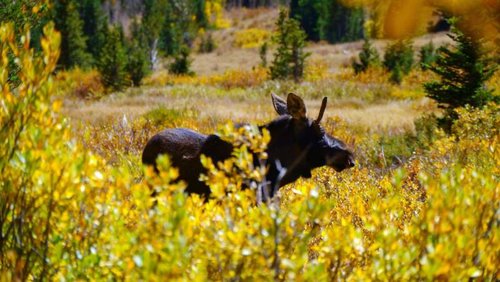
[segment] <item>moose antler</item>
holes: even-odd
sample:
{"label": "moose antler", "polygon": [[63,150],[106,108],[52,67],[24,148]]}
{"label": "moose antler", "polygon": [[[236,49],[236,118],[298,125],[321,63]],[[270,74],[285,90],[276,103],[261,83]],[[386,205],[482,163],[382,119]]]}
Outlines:
{"label": "moose antler", "polygon": [[325,111],[327,102],[327,97],[324,97],[322,101],[321,107],[319,112],[318,117],[315,121],[316,124],[320,124],[320,123]]}

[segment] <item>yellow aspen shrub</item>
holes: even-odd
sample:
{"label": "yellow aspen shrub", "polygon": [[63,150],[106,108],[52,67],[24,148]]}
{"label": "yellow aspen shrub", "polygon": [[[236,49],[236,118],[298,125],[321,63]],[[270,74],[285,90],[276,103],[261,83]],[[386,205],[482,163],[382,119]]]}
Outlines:
{"label": "yellow aspen shrub", "polygon": [[205,14],[214,28],[218,29],[222,29],[229,28],[231,25],[231,21],[224,17],[224,7],[225,1],[221,0],[208,0],[210,1],[205,1]]}
{"label": "yellow aspen shrub", "polygon": [[55,78],[55,87],[62,95],[66,95],[72,97],[87,99],[93,99],[101,97],[105,92],[104,86],[102,83],[101,76],[97,70],[83,70],[79,68],[75,68],[73,69],[59,72]]}
{"label": "yellow aspen shrub", "polygon": [[234,42],[235,46],[242,48],[257,48],[261,46],[265,42],[270,39],[271,35],[269,31],[263,29],[255,28],[248,28],[250,29],[239,30],[235,32],[235,37]]}
{"label": "yellow aspen shrub", "polygon": [[327,64],[322,61],[318,60],[313,60],[306,64],[306,66],[304,72],[305,81],[318,81],[327,79],[332,77],[328,72],[328,68]]}

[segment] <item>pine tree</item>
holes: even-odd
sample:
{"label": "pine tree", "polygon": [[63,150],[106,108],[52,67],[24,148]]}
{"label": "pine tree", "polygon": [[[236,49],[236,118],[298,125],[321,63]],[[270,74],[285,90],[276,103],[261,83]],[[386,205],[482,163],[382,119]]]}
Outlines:
{"label": "pine tree", "polygon": [[160,39],[160,35],[166,19],[166,15],[165,13],[167,9],[168,3],[166,0],[144,0],[144,11],[142,20],[144,28],[144,36],[147,42],[149,51],[149,57],[151,69],[155,67],[158,57],[158,47]]}
{"label": "pine tree", "polygon": [[491,101],[499,103],[499,97],[493,95],[493,90],[485,88],[485,82],[493,75],[496,70],[496,65],[484,55],[481,42],[475,40],[471,37],[466,35],[453,24],[449,37],[456,43],[456,47],[452,49],[445,47],[440,47],[437,52],[437,56],[436,63],[428,68],[440,77],[440,81],[435,81],[423,84],[428,97],[438,102],[438,107],[444,109],[444,115],[439,121],[441,127],[446,130],[449,131],[453,122],[458,117],[455,109],[467,105],[478,108],[482,107]]}
{"label": "pine tree", "polygon": [[59,59],[59,63],[62,67],[69,68],[76,66],[85,67],[90,67],[92,59],[87,50],[86,38],[83,33],[83,22],[80,17],[77,5],[74,1],[69,0],[67,1],[55,1],[55,17],[56,27],[61,33],[61,54]]}
{"label": "pine tree", "polygon": [[205,0],[192,0],[193,4],[193,12],[195,16],[196,20],[196,22],[199,28],[203,28],[205,29],[209,27],[209,22],[207,17],[205,13]]}
{"label": "pine tree", "polygon": [[404,76],[404,73],[401,66],[402,65],[396,64],[392,70],[391,69],[390,77],[390,81],[396,84],[401,84],[402,81]]}
{"label": "pine tree", "polygon": [[392,82],[399,84],[405,74],[406,76],[411,70],[413,66],[414,60],[413,56],[414,54],[412,45],[411,41],[403,40],[399,40],[394,43],[388,46],[384,55],[384,59],[383,64],[387,70],[391,72],[390,78]]}
{"label": "pine tree", "polygon": [[304,52],[306,34],[300,27],[300,23],[296,20],[288,17],[288,12],[283,8],[276,23],[277,28],[277,32],[273,39],[274,43],[278,44],[270,70],[271,79],[284,79],[292,77],[297,83],[301,79],[303,75],[305,59],[311,54]]}
{"label": "pine tree", "polygon": [[261,64],[260,65],[265,68],[266,66],[267,68],[267,57],[268,47],[268,43],[266,40],[261,46],[259,49],[259,55],[261,60]]}
{"label": "pine tree", "polygon": [[325,28],[329,34],[326,38],[320,38],[327,40],[332,43],[359,40],[357,39],[363,38],[363,10],[359,8],[355,9],[346,7],[341,1],[330,1],[329,16],[329,21]]}
{"label": "pine tree", "polygon": [[378,52],[377,49],[372,46],[371,41],[369,37],[365,37],[361,52],[359,54],[359,62],[355,61],[352,64],[354,70],[356,74],[366,71],[370,66],[375,66],[380,64],[380,57]]}
{"label": "pine tree", "polygon": [[128,58],[128,61],[126,66],[126,70],[131,81],[134,86],[140,86],[143,78],[150,72],[150,61],[148,55],[148,47],[147,43],[145,39],[145,33],[141,24],[138,20],[133,20],[130,26],[131,35],[130,39],[126,41],[126,46]]}
{"label": "pine tree", "polygon": [[345,31],[344,35],[340,37],[340,41],[343,42],[354,41],[364,37],[364,20],[365,16],[362,8],[357,8],[353,9],[344,7],[347,11],[346,10],[347,15]]}
{"label": "pine tree", "polygon": [[191,61],[189,58],[190,53],[190,49],[188,46],[184,45],[180,48],[180,51],[178,55],[174,58],[174,62],[169,66],[169,71],[174,74],[181,74],[194,75],[194,72],[190,70]]}
{"label": "pine tree", "polygon": [[129,43],[127,47],[128,61],[126,66],[126,70],[134,87],[135,86],[140,86],[143,78],[149,73],[150,69],[148,57],[147,53],[147,49],[143,48],[139,42],[135,39],[132,39]]}
{"label": "pine tree", "polygon": [[179,54],[183,40],[182,32],[182,28],[177,24],[174,16],[170,6],[168,6],[166,13],[166,18],[163,24],[162,29],[160,36],[159,47],[165,55],[169,56]]}
{"label": "pine tree", "polygon": [[[320,40],[320,36],[317,27],[317,22],[320,17],[317,7],[321,6],[329,0],[320,0],[315,4],[315,0],[291,0],[290,5],[290,17],[295,19],[299,21],[302,28],[305,32],[308,40],[315,41]],[[322,8],[321,11],[325,11]]]}
{"label": "pine tree", "polygon": [[435,62],[436,60],[436,54],[434,46],[431,40],[429,43],[423,46],[420,50],[420,66],[422,70],[427,70],[431,64]]}
{"label": "pine tree", "polygon": [[106,39],[105,38],[106,31],[108,27],[108,20],[101,6],[101,0],[82,0],[80,6],[80,14],[83,21],[83,29],[84,35],[88,38],[87,43],[87,52],[91,54],[93,58],[93,65],[97,64],[98,60]]}
{"label": "pine tree", "polygon": [[213,52],[216,48],[217,47],[213,38],[211,32],[206,32],[202,35],[201,36],[201,40],[199,46],[199,50],[197,50],[201,53],[209,53]]}
{"label": "pine tree", "polygon": [[115,26],[115,27],[110,28],[106,35],[106,40],[98,61],[98,67],[105,86],[114,91],[122,90],[125,86],[129,85],[129,81],[126,69],[128,61],[128,57],[123,46],[123,36],[120,27]]}

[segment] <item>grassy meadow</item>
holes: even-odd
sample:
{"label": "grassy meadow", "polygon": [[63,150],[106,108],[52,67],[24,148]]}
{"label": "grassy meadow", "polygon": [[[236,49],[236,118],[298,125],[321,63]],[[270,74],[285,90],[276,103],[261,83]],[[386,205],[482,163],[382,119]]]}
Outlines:
{"label": "grassy meadow", "polygon": [[[169,62],[166,58],[144,81],[142,86],[106,93],[97,71],[78,69],[53,72],[58,56],[58,34],[49,28],[45,30],[42,57],[31,56],[28,46],[3,44],[13,41],[13,31],[2,26],[0,51],[15,53],[21,66],[19,88],[9,89],[5,76],[0,76],[2,137],[2,178],[0,216],[0,281],[48,280],[75,281],[369,281],[461,281],[465,280],[496,281],[500,278],[500,197],[499,106],[493,103],[482,109],[463,108],[449,135],[439,129],[435,117],[443,113],[425,94],[422,84],[437,78],[432,72],[414,68],[399,85],[389,82],[389,74],[380,67],[356,75],[349,64],[361,49],[362,41],[332,45],[325,43],[309,43],[306,49],[311,55],[306,62],[304,81],[270,80],[267,68],[260,66],[259,48],[238,45],[238,31],[253,28],[271,32],[277,13],[276,9],[242,10],[227,15],[232,27],[212,32],[218,48],[210,53],[192,54],[194,76],[169,74],[163,66]],[[231,123],[244,122],[260,125],[278,117],[271,103],[271,92],[283,97],[292,92],[304,98],[311,119],[317,116],[323,96],[329,98],[322,124],[327,132],[344,141],[355,152],[356,167],[338,173],[326,167],[313,170],[313,178],[300,180],[281,188],[279,196],[268,203],[257,205],[254,190],[241,190],[245,181],[262,179],[262,169],[254,166],[248,149],[265,144],[265,137],[233,128]],[[141,152],[148,139],[162,129],[184,126],[206,134],[217,132],[226,139],[239,142],[233,157],[222,165],[206,162],[210,172],[205,179],[215,193],[206,204],[199,196],[183,194],[184,184],[175,182],[178,173],[165,157],[159,160],[160,174],[141,165]],[[414,38],[415,50],[432,40],[437,46],[451,43],[443,32]],[[498,72],[486,83],[497,95],[500,78]],[[374,46],[382,52],[388,41],[374,39]],[[5,58],[0,64],[2,72],[10,66]],[[268,52],[270,62],[274,50]]]}

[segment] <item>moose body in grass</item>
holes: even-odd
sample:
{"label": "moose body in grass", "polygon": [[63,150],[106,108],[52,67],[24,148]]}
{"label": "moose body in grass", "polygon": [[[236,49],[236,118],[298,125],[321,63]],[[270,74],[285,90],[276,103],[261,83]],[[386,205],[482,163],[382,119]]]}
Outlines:
{"label": "moose body in grass", "polygon": [[[354,166],[354,158],[352,153],[343,142],[326,133],[320,123],[326,107],[327,97],[323,99],[320,111],[317,120],[312,120],[306,117],[306,108],[302,99],[291,92],[285,101],[272,93],[272,100],[275,110],[280,116],[269,123],[259,127],[259,130],[268,129],[271,138],[267,148],[267,172],[265,176],[269,189],[269,196],[273,196],[278,188],[295,181],[300,177],[310,178],[312,169],[324,166],[329,166],[339,172],[343,170]],[[206,169],[202,166],[200,158],[202,154],[211,158],[216,163],[229,158],[233,150],[233,146],[216,135],[204,135],[189,129],[179,128],[165,130],[152,137],[145,146],[142,157],[142,163],[156,167],[156,158],[163,153],[169,155],[173,165],[179,169],[179,179],[184,180],[187,184],[186,192],[199,194],[207,198],[211,192],[209,187],[203,182],[199,180],[200,174],[205,173]]]}

